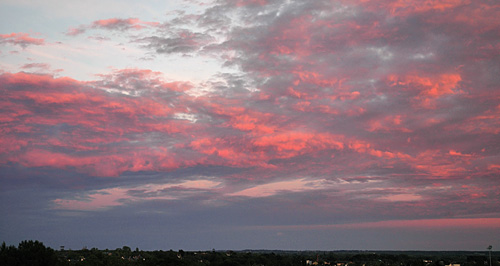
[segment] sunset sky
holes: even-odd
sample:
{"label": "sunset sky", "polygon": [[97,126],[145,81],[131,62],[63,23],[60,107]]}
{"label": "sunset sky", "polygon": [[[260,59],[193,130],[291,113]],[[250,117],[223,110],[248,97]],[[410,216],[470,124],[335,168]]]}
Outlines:
{"label": "sunset sky", "polygon": [[54,248],[115,248],[125,246],[147,250],[276,249],[299,250],[365,249],[370,250],[485,250],[490,245],[500,248],[500,2],[492,0],[216,0],[152,1],[113,0],[68,1],[1,0],[0,9],[0,241],[15,245],[25,239],[39,240]]}

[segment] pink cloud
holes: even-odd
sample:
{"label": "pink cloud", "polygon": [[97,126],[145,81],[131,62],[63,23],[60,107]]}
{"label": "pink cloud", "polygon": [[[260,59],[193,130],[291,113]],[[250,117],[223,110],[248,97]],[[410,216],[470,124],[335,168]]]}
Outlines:
{"label": "pink cloud", "polygon": [[288,193],[293,192],[301,192],[313,190],[324,189],[322,185],[323,180],[315,180],[300,179],[294,180],[281,181],[259,185],[239,191],[232,193],[228,194],[228,196],[258,197],[266,197],[275,195],[284,192]]}
{"label": "pink cloud", "polygon": [[50,65],[45,63],[28,63],[30,64],[26,64],[21,67],[23,69],[30,69],[34,68],[37,69],[48,70],[50,69]]}
{"label": "pink cloud", "polygon": [[140,29],[147,27],[156,26],[160,25],[159,24],[158,22],[149,22],[141,21],[140,19],[136,18],[121,19],[117,18],[113,18],[109,19],[104,19],[95,21],[92,23],[92,27],[97,28],[109,29],[114,30]]}
{"label": "pink cloud", "polygon": [[469,154],[465,154],[458,152],[454,150],[450,150],[449,153],[450,155],[457,156],[462,156],[469,157],[473,155]]}
{"label": "pink cloud", "polygon": [[398,202],[405,202],[409,201],[410,202],[414,201],[418,201],[422,199],[422,196],[413,194],[397,194],[393,195],[385,196],[378,199],[384,200]]}
{"label": "pink cloud", "polygon": [[234,4],[239,7],[248,6],[263,6],[268,4],[268,1],[266,0],[239,0],[235,1],[228,1],[229,3]]}
{"label": "pink cloud", "polygon": [[84,198],[80,199],[57,199],[53,201],[56,209],[75,210],[87,211],[96,210],[104,210],[111,207],[123,205],[123,201],[127,198],[126,190],[118,188],[112,188],[114,189],[101,190],[89,195]]}
{"label": "pink cloud", "polygon": [[[148,163],[154,160],[153,156],[154,152],[147,152],[143,151],[129,152],[123,155],[113,154],[114,155],[99,154],[88,156],[69,155],[62,153],[58,153],[38,149],[31,150],[23,154],[16,158],[9,159],[27,167],[48,167],[64,169],[69,168],[75,168],[82,172],[97,176],[117,177],[122,173],[126,171],[146,171],[155,169],[166,168],[166,165],[160,165],[157,163]],[[69,145],[65,142],[63,146],[70,148],[83,150],[96,151],[96,149],[89,149],[85,146]],[[162,155],[158,154],[156,160],[165,163],[162,159],[167,155],[164,152]],[[60,144],[49,140],[47,144]]]}
{"label": "pink cloud", "polygon": [[419,93],[415,98],[416,101],[423,106],[432,108],[434,99],[451,94],[455,94],[459,92],[457,87],[458,83],[462,80],[460,74],[442,74],[436,77],[408,75],[404,77],[398,77],[391,74],[388,79],[392,86],[397,86],[404,89],[415,90]]}
{"label": "pink cloud", "polygon": [[75,28],[71,27],[71,29],[70,27],[66,33],[66,35],[73,36],[79,35],[85,33],[86,29],[87,28],[83,26],[79,26],[81,27]]}
{"label": "pink cloud", "polygon": [[341,137],[324,133],[290,132],[283,132],[272,135],[266,135],[256,139],[253,145],[260,148],[274,152],[281,158],[286,158],[295,156],[302,153],[312,152],[317,150],[330,149],[343,149],[344,145],[341,139]]}
{"label": "pink cloud", "polygon": [[414,168],[420,172],[427,173],[429,177],[436,178],[452,178],[455,176],[462,175],[471,170],[467,170],[467,163],[469,159],[463,157],[459,160],[451,159],[450,156],[446,156],[443,152],[436,150],[428,150],[422,152],[415,157],[407,160]]}
{"label": "pink cloud", "polygon": [[[226,83],[195,83],[166,80],[161,73],[143,69],[121,69],[97,76],[98,80],[90,82],[21,73],[2,75],[3,109],[0,119],[8,129],[1,132],[4,140],[1,145],[10,153],[2,153],[2,162],[16,162],[24,166],[64,168],[102,176],[119,176],[125,172],[168,171],[191,166],[227,166],[240,169],[254,168],[240,179],[261,179],[286,175],[295,180],[302,180],[295,175],[306,173],[319,176],[361,176],[371,172],[386,177],[401,177],[401,183],[420,186],[428,180],[463,180],[495,173],[496,156],[480,150],[495,143],[493,137],[499,132],[498,119],[500,111],[493,88],[496,80],[477,66],[493,64],[486,55],[495,50],[494,34],[477,35],[485,21],[474,22],[464,18],[469,14],[492,16],[494,11],[481,10],[470,1],[470,8],[462,8],[465,2],[451,1],[390,1],[346,1],[337,5],[326,2],[281,8],[266,1],[238,1],[219,7],[226,12],[247,12],[245,16],[263,19],[257,23],[250,21],[237,30],[219,29],[227,39],[218,44],[211,34],[212,27],[193,23],[209,14],[190,16],[190,25],[198,30],[173,28],[171,32],[146,36],[138,41],[157,54],[198,52],[210,45],[205,52],[242,71],[238,75],[221,77]],[[111,18],[100,20],[73,30],[75,34],[91,29],[123,30],[153,28],[159,23],[130,19]],[[410,203],[428,198],[416,192],[399,191],[384,198],[389,203]],[[261,187],[247,195],[272,195],[275,188]],[[277,16],[262,17],[256,15],[263,6]],[[198,97],[188,93],[201,88],[210,92]],[[42,130],[46,127],[57,128],[57,134],[51,135]],[[487,35],[492,37],[480,45],[474,43]],[[462,46],[462,36],[474,36]],[[462,141],[472,137],[482,144]],[[273,173],[258,176],[271,168]],[[482,195],[480,190],[471,194]],[[258,91],[247,90],[254,86]],[[467,198],[466,193],[457,197]]]}
{"label": "pink cloud", "polygon": [[461,6],[468,5],[472,2],[469,0],[448,0],[430,1],[430,0],[414,2],[415,1],[398,0],[392,1],[389,5],[391,9],[391,13],[399,15],[404,15],[409,13],[420,12],[426,12],[435,10],[441,12]]}
{"label": "pink cloud", "polygon": [[6,43],[16,45],[18,45],[24,48],[28,47],[30,45],[43,45],[45,42],[45,40],[40,38],[36,38],[30,37],[28,33],[12,33],[8,34],[0,34],[0,43]]}
{"label": "pink cloud", "polygon": [[[481,133],[500,134],[500,104],[494,108],[488,109],[482,113],[475,116],[469,117],[466,122],[456,127],[459,130],[470,133]],[[499,95],[495,92],[488,96],[494,99],[498,99]]]}
{"label": "pink cloud", "polygon": [[85,33],[89,29],[101,29],[123,31],[133,29],[138,30],[157,26],[161,24],[158,22],[151,22],[143,21],[137,18],[129,18],[125,19],[117,18],[112,18],[106,19],[97,20],[88,25],[81,25],[77,27],[73,27],[69,28],[66,34],[72,36],[79,35]]}
{"label": "pink cloud", "polygon": [[361,153],[365,153],[376,157],[390,159],[399,158],[404,159],[408,159],[412,157],[408,155],[400,152],[398,152],[382,151],[374,148],[371,143],[365,141],[357,140],[351,140],[349,143],[349,148],[357,152]]}
{"label": "pink cloud", "polygon": [[199,98],[201,104],[203,104],[213,112],[218,115],[228,118],[227,125],[238,130],[250,132],[257,135],[264,134],[270,134],[277,130],[277,126],[272,122],[280,119],[275,114],[269,113],[265,113],[241,107],[233,106],[238,104],[235,102],[227,101],[222,98],[215,102],[207,98]]}
{"label": "pink cloud", "polygon": [[371,120],[368,124],[368,131],[399,131],[407,133],[409,133],[413,131],[403,126],[404,122],[404,119],[402,115],[390,115],[381,119],[377,119]]}
{"label": "pink cloud", "polygon": [[[19,162],[25,166],[67,168],[74,167],[83,172],[101,176],[118,176],[125,171],[147,171],[175,169],[200,164],[238,166],[256,166],[266,168],[277,168],[270,161],[277,160],[291,160],[299,156],[317,156],[327,151],[333,159],[338,152],[349,150],[359,154],[368,155],[358,162],[358,168],[383,163],[384,167],[390,168],[402,163],[414,171],[437,178],[446,178],[473,172],[475,160],[480,160],[481,156],[469,156],[464,152],[457,152],[461,147],[451,147],[444,150],[419,148],[409,153],[387,141],[383,142],[314,130],[303,127],[299,130],[296,123],[290,123],[284,115],[240,107],[240,101],[220,98],[215,104],[210,98],[194,98],[183,93],[193,87],[187,82],[164,81],[160,74],[147,70],[124,69],[116,71],[112,74],[100,76],[103,80],[92,82],[80,82],[72,79],[22,73],[2,75],[3,104],[6,108],[0,117],[7,127],[2,133],[3,139],[9,139],[1,144],[10,154],[3,153],[3,161]],[[381,119],[368,122],[368,132],[380,132],[390,134],[413,133],[403,125],[412,117],[408,115],[388,115]],[[158,146],[156,140],[150,143],[147,134],[160,134],[176,141],[168,147]],[[43,125],[68,127],[56,136],[44,135],[37,128]],[[203,117],[209,115],[220,120],[219,124],[211,124],[203,120],[179,119],[179,114]],[[345,167],[326,163],[324,172],[335,166],[341,170]],[[58,149],[68,149],[77,153],[56,152]],[[219,130],[232,133],[225,136],[217,135]],[[313,162],[305,161],[303,167],[307,168]],[[38,112],[33,112],[32,106],[37,106]],[[19,130],[24,130],[26,134],[18,134]],[[325,113],[319,109],[315,113]],[[84,155],[83,151],[92,152]]]}
{"label": "pink cloud", "polygon": [[[141,146],[135,149],[119,144],[145,140],[140,137],[133,137],[144,132],[160,132],[164,134],[180,134],[193,126],[187,121],[175,119],[163,120],[181,111],[186,111],[186,108],[172,108],[166,103],[150,97],[131,97],[118,93],[109,93],[104,89],[93,88],[87,83],[65,78],[54,78],[50,76],[22,73],[1,75],[2,83],[0,87],[5,96],[2,100],[5,106],[10,106],[15,109],[4,109],[1,115],[8,114],[4,122],[8,123],[7,128],[13,130],[0,132],[3,140],[14,138],[16,140],[2,143],[3,159],[33,167],[49,166],[59,168],[75,167],[81,171],[101,176],[116,176],[125,171],[142,171],[154,169],[165,169],[179,166],[180,159],[170,158],[166,150],[161,151]],[[155,89],[147,91],[160,93],[182,91],[185,85],[175,82],[163,82],[156,76],[147,82],[146,76],[141,76],[144,84],[154,85]],[[56,136],[40,134],[39,127],[44,125],[51,126],[68,125],[71,129]],[[127,90],[128,82],[132,82],[131,77],[113,80],[116,88]],[[69,149],[75,152],[93,151],[93,154],[79,155],[73,153],[53,152],[54,149]],[[29,130],[23,135],[17,135],[20,125]],[[37,106],[38,112],[32,112],[32,106]],[[8,151],[13,153],[9,155],[4,154]],[[27,143],[31,143],[28,149]],[[188,160],[183,162],[189,164]]]}

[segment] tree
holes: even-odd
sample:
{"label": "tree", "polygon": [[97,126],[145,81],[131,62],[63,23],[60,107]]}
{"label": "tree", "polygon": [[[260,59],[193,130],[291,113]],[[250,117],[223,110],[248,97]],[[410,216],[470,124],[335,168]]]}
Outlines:
{"label": "tree", "polygon": [[41,266],[53,266],[62,265],[60,260],[58,259],[57,255],[53,249],[44,246],[42,242],[29,240],[30,241],[23,241],[19,244],[17,249],[15,246],[7,246],[4,242],[0,248],[0,265],[9,265],[16,266],[20,265]]}
{"label": "tree", "polygon": [[59,264],[58,258],[54,250],[48,247],[45,247],[42,242],[29,240],[31,241],[23,241],[19,244],[18,249],[19,255],[21,256],[22,260],[29,263],[29,265],[50,266]]}
{"label": "tree", "polygon": [[17,248],[14,246],[7,246],[5,242],[3,242],[0,249],[0,265],[19,265],[17,253]]}

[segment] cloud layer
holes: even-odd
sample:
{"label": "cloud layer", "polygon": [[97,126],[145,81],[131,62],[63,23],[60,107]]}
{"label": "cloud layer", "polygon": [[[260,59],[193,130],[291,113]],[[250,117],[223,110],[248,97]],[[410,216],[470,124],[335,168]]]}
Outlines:
{"label": "cloud layer", "polygon": [[[500,201],[498,178],[500,172],[499,137],[500,129],[499,52],[500,46],[500,6],[488,1],[216,1],[193,13],[181,11],[161,22],[146,22],[136,18],[102,18],[74,28],[69,26],[65,38],[93,37],[94,29],[118,34],[152,61],[167,58],[208,58],[219,63],[220,73],[202,82],[170,79],[168,73],[142,68],[116,68],[87,81],[30,72],[3,72],[0,76],[0,124],[0,160],[3,182],[10,184],[2,193],[9,199],[8,189],[21,190],[29,182],[41,183],[48,192],[42,204],[46,210],[60,214],[76,211],[108,219],[103,210],[118,216],[129,210],[148,214],[174,212],[194,226],[208,224],[193,217],[200,217],[229,236],[231,228],[242,228],[241,237],[249,231],[338,230],[352,228],[375,229],[395,227],[410,228],[440,228],[446,223],[455,228],[489,228],[498,222]],[[2,42],[22,46],[45,44],[43,40],[21,33],[1,34]],[[26,63],[20,68],[24,71],[50,66],[46,63]],[[279,248],[296,248],[300,246],[272,242]],[[250,242],[256,245],[267,240],[263,237]],[[233,241],[216,243],[226,249]],[[5,210],[16,208],[14,203]],[[408,248],[422,248],[417,244]]]}

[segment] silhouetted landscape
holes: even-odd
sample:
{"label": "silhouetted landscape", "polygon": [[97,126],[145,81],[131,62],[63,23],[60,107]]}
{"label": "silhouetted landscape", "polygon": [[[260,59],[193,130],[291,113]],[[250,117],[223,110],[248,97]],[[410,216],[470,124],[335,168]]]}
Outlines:
{"label": "silhouetted landscape", "polygon": [[500,0],[156,0],[152,1],[112,0],[0,0],[0,222],[1,266],[22,265],[316,265],[357,266],[499,266],[500,229]]}
{"label": "silhouetted landscape", "polygon": [[[108,249],[102,250],[96,248],[75,250],[65,250],[63,246],[58,250],[47,247],[40,241],[23,241],[17,246],[7,246],[4,241],[0,250],[0,265],[16,266],[21,265],[43,266],[48,265],[54,266],[65,265],[185,265],[246,265],[250,266],[259,265],[279,265],[283,266],[306,265],[364,266],[483,266],[490,265],[488,252],[482,251],[373,251],[351,250],[323,251],[295,251],[273,250],[243,250],[239,251],[223,250],[199,251],[167,250],[145,251],[124,246],[113,250]],[[491,252],[492,266],[500,265],[498,259],[500,252]]]}

